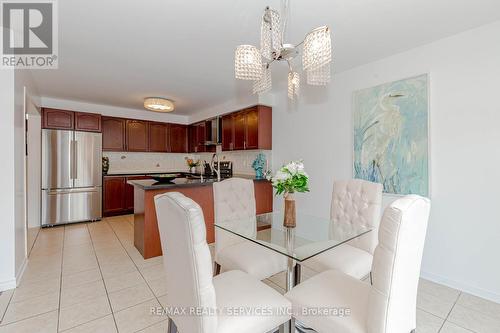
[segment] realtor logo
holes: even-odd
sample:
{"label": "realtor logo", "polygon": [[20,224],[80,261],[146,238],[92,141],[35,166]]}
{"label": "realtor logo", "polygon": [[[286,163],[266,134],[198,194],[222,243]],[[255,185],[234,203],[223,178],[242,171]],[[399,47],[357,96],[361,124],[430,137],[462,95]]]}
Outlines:
{"label": "realtor logo", "polygon": [[2,43],[1,48],[2,52],[1,67],[8,68],[49,69],[53,69],[57,68],[57,18],[56,3],[53,1],[46,0],[42,1],[21,2],[17,1],[1,1],[2,37]]}

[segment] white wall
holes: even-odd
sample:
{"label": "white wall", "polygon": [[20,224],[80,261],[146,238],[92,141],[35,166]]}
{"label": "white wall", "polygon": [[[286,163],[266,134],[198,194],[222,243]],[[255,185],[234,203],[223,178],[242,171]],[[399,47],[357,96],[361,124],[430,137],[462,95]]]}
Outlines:
{"label": "white wall", "polygon": [[95,104],[76,101],[57,99],[56,98],[42,97],[41,100],[41,106],[83,112],[98,113],[103,115],[136,119],[164,122],[170,122],[182,124],[188,124],[189,117],[187,116],[176,114],[175,111],[172,113],[166,113],[152,112],[145,109],[132,109],[106,105]]}
{"label": "white wall", "polygon": [[0,210],[2,213],[2,223],[0,223],[0,291],[10,289],[16,286],[15,275],[15,227],[14,223],[15,219],[15,204],[14,195],[15,191],[14,174],[14,141],[14,70],[1,69],[0,74],[0,109],[2,113],[0,124],[0,139],[4,144],[2,148],[2,153],[3,163],[0,163],[0,187],[2,190],[0,193]]}
{"label": "white wall", "polygon": [[[291,159],[303,158],[311,178],[311,193],[299,196],[298,206],[301,211],[328,217],[333,179],[352,178],[352,134],[351,99],[353,91],[424,73],[430,73],[430,116],[432,212],[426,242],[422,270],[424,277],[500,302],[500,213],[499,209],[500,167],[500,103],[498,99],[500,84],[500,21],[335,75],[332,83],[327,88],[304,87],[298,104],[291,108],[286,98],[286,92],[275,93],[275,104],[273,108],[273,155],[275,167]],[[281,209],[281,203],[276,199],[276,208]]]}

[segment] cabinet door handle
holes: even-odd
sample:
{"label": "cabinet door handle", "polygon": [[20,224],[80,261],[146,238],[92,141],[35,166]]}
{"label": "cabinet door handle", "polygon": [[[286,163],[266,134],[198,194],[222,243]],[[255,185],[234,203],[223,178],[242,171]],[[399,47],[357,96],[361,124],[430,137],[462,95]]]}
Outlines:
{"label": "cabinet door handle", "polygon": [[244,149],[246,149],[246,141],[244,141]]}

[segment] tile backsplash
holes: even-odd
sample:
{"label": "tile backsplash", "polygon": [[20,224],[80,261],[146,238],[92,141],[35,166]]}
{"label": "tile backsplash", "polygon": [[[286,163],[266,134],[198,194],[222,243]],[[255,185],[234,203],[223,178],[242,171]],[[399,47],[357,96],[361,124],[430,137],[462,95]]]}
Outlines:
{"label": "tile backsplash", "polygon": [[[150,153],[128,152],[103,152],[103,156],[108,156],[110,163],[109,174],[118,173],[164,172],[189,170],[184,159],[188,158],[200,159],[210,162],[212,157],[212,153],[185,154],[173,153]],[[224,152],[220,151],[220,147],[218,147],[218,154],[221,161],[233,161],[233,172],[241,174],[255,174],[251,165],[259,152],[263,153],[269,162],[269,168],[272,168],[271,164],[272,158],[272,151],[263,150],[247,151]]]}

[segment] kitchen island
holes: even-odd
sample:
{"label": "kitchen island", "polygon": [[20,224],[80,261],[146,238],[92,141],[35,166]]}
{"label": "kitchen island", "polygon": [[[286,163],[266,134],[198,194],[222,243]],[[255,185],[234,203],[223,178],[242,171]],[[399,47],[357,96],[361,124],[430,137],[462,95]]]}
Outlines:
{"label": "kitchen island", "polygon": [[[179,192],[190,198],[199,204],[203,211],[206,227],[207,242],[212,244],[215,240],[214,219],[214,206],[212,185],[215,180],[211,179],[206,180],[187,178],[177,178],[171,182],[165,183],[159,183],[152,179],[136,180],[131,180],[127,182],[134,187],[134,244],[145,259],[162,255],[160,239],[154,200],[156,195],[168,192]],[[254,180],[254,184],[256,204],[256,214],[271,212],[273,208],[273,190],[270,182],[264,179],[255,179],[255,177],[244,175],[234,175],[234,177],[246,178]]]}

